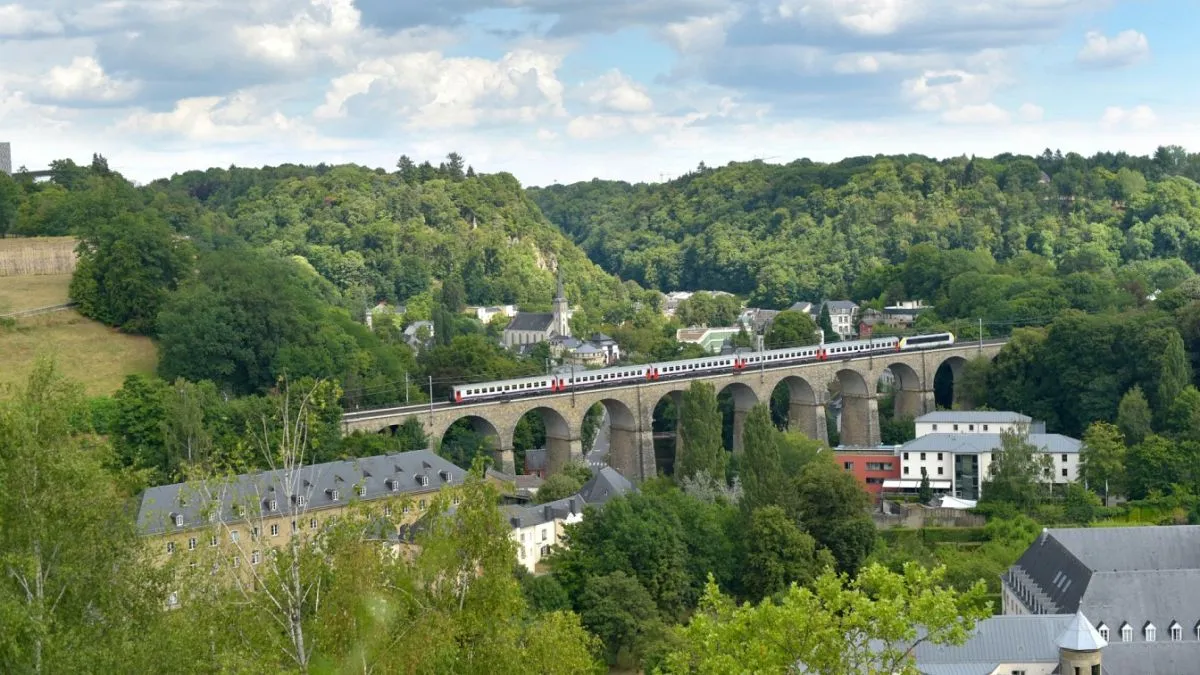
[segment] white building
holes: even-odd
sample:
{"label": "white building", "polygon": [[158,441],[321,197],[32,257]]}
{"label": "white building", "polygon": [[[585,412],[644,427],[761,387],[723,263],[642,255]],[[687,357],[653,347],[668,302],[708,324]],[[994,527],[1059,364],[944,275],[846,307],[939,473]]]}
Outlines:
{"label": "white building", "polygon": [[532,573],[538,572],[537,566],[563,538],[566,525],[582,521],[584,500],[577,495],[541,505],[519,506],[507,506],[504,510],[512,528],[509,536],[518,546],[517,557],[519,563]]}
{"label": "white building", "polygon": [[548,341],[555,337],[567,337],[571,335],[569,324],[571,313],[565,294],[561,273],[558,277],[557,293],[553,301],[553,311],[549,313],[516,312],[503,332],[503,345],[509,348]]}
{"label": "white building", "polygon": [[996,411],[973,411],[943,410],[925,414],[915,419],[915,437],[919,438],[932,433],[990,433],[1015,432],[1022,429],[1037,431],[1031,428],[1033,421],[1031,417],[1016,412]]}
{"label": "white building", "polygon": [[514,305],[502,305],[498,306],[471,306],[466,308],[466,312],[475,316],[481,323],[488,324],[491,320],[497,316],[504,316],[510,318],[514,317],[517,312]]}
{"label": "white building", "polygon": [[1027,441],[1050,458],[1050,473],[1042,478],[1056,485],[1074,482],[1079,478],[1080,441],[1063,435],[1042,433],[1042,425],[1035,423],[1027,416],[1012,412],[982,411],[939,411],[916,418],[916,439],[905,444],[898,450],[901,460],[901,478],[897,481],[885,481],[885,488],[915,488],[923,476],[928,476],[931,489],[947,491],[952,496],[972,500],[979,499],[983,484],[990,476],[993,459],[1001,447],[1001,434],[1035,430],[1027,435]]}

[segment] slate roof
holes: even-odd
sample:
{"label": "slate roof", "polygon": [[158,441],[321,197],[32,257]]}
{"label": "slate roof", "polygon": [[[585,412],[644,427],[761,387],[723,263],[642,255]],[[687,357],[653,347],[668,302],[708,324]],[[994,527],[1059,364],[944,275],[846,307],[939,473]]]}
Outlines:
{"label": "slate roof", "polygon": [[583,499],[577,495],[538,505],[512,505],[501,507],[506,518],[512,527],[529,527],[551,522],[557,519],[565,519],[572,515],[581,514],[585,504]]}
{"label": "slate roof", "polygon": [[578,354],[596,354],[603,353],[601,349],[590,343],[585,343],[573,351]]}
{"label": "slate roof", "polygon": [[[1001,447],[1001,433],[931,433],[912,440],[902,446],[903,452],[950,452],[960,454],[975,454],[993,452]],[[1076,454],[1080,452],[1081,441],[1058,434],[1028,434],[1027,442],[1044,452],[1055,454]]]}
{"label": "slate roof", "polygon": [[[1059,653],[1056,641],[1073,620],[1073,614],[1061,615],[1029,615],[995,616],[979,621],[972,636],[961,646],[937,645],[922,641],[913,652],[919,670],[930,675],[948,673],[993,672],[971,670],[975,666],[994,666],[1004,663],[1058,663]],[[959,670],[943,668],[952,665]]]}
{"label": "slate roof", "polygon": [[1082,613],[1077,611],[1070,623],[1056,641],[1058,648],[1074,651],[1095,651],[1104,648],[1108,643],[1096,630]]}
{"label": "slate roof", "polygon": [[581,487],[579,494],[588,504],[601,505],[613,498],[627,493],[633,490],[633,486],[627,479],[614,469],[610,467],[604,467],[594,472],[593,476]]}
{"label": "slate roof", "polygon": [[[139,504],[137,524],[143,535],[208,525],[210,513],[222,522],[234,522],[246,519],[234,509],[259,509],[252,517],[289,513],[292,496],[303,496],[309,510],[342,505],[354,499],[366,500],[399,494],[433,492],[446,485],[460,485],[468,472],[426,449],[305,466],[290,476],[283,470],[238,475],[227,480],[211,480],[202,485],[180,483],[149,488],[143,493]],[[272,498],[276,503],[276,511],[269,510]],[[338,490],[338,501],[333,500],[333,490]],[[181,516],[180,526],[174,523],[175,516]],[[355,486],[362,486],[364,493],[358,494]]]}
{"label": "slate roof", "polygon": [[830,300],[824,302],[822,306],[828,306],[830,313],[850,313],[858,309],[858,305],[852,301],[844,300]]}
{"label": "slate roof", "polygon": [[[1046,529],[1002,577],[1004,585],[1034,611],[1053,613],[1082,611],[1094,627],[1108,626],[1110,644],[1104,651],[1105,673],[1158,673],[1164,675],[1194,673],[1200,660],[1200,642],[1196,638],[1196,627],[1200,620],[1200,526],[1162,526],[1150,527]],[[1170,642],[1169,627],[1177,621],[1183,629],[1183,643]],[[1157,629],[1157,643],[1146,644],[1143,629],[1149,621]],[[1120,642],[1120,627],[1126,623],[1133,627],[1133,643]],[[1136,647],[1146,645],[1144,653]]]}
{"label": "slate roof", "polygon": [[914,420],[918,423],[971,423],[1028,424],[1032,422],[1032,417],[1015,412],[1005,411],[975,411],[953,410],[940,410],[921,415]]}
{"label": "slate roof", "polygon": [[510,331],[547,331],[553,323],[554,317],[554,313],[540,313],[518,312],[511,320],[505,330]]}

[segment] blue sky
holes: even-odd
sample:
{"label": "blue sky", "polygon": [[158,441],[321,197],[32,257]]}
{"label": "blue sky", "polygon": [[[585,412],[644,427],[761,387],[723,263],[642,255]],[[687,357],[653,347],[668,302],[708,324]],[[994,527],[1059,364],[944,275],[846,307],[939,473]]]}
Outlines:
{"label": "blue sky", "polygon": [[0,139],[14,143],[14,162],[35,168],[63,156],[85,161],[98,151],[127,176],[144,181],[189,169],[288,162],[354,162],[390,168],[401,153],[435,162],[456,150],[480,171],[510,171],[528,185],[604,178],[659,180],[694,168],[759,157],[782,163],[801,157],[830,161],[861,154],[913,152],[937,156],[1012,152],[1124,150],[1140,154],[1171,142],[1200,151],[1200,94],[1194,84],[1200,49],[1192,40],[1200,7],[1191,0],[237,0],[0,0]]}

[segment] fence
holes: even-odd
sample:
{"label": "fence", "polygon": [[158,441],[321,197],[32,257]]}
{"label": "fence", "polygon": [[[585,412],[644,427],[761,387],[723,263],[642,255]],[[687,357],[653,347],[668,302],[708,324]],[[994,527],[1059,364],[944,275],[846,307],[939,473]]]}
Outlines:
{"label": "fence", "polygon": [[4,314],[0,314],[0,318],[7,319],[12,319],[23,318],[65,310],[76,306],[75,301],[62,304],[23,310]]}

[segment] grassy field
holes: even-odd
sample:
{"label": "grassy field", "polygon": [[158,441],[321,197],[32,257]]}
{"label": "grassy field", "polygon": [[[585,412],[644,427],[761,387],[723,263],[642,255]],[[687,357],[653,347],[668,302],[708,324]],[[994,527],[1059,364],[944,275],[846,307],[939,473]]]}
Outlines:
{"label": "grassy field", "polygon": [[54,275],[69,274],[74,271],[76,260],[74,251],[77,241],[72,237],[33,237],[31,238],[0,238],[0,277],[49,274]]}
{"label": "grassy field", "polygon": [[23,381],[38,356],[45,355],[53,356],[66,376],[83,384],[89,395],[110,394],[120,387],[126,375],[137,373],[154,373],[157,357],[156,348],[150,338],[126,335],[82,316],[70,310],[18,320],[14,326],[0,326],[0,383],[14,383]]}
{"label": "grassy field", "polygon": [[61,304],[68,302],[68,290],[72,275],[68,274],[49,275],[0,276],[0,314]]}

